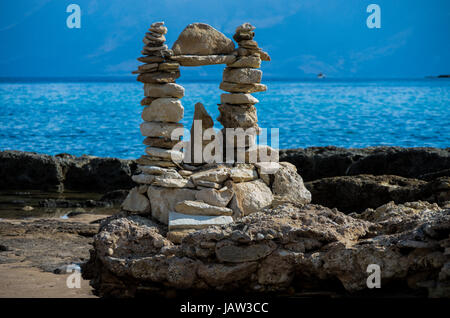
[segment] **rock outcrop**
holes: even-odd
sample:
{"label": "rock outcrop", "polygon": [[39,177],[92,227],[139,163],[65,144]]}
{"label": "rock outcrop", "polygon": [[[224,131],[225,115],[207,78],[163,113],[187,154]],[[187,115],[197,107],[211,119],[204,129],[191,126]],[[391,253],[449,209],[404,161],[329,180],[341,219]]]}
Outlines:
{"label": "rock outcrop", "polygon": [[335,207],[344,212],[360,212],[368,208],[376,208],[390,201],[401,203],[422,200],[430,202],[443,203],[450,200],[450,177],[443,177],[429,182],[417,179],[407,178],[391,175],[383,175],[379,176],[367,175],[358,175],[354,176],[342,176],[318,179],[314,181],[306,182],[305,186],[311,192],[314,203],[333,208]]}
{"label": "rock outcrop", "polygon": [[100,193],[121,189],[130,189],[134,184],[130,176],[135,172],[137,165],[133,160],[126,160],[114,158],[103,158],[92,156],[83,156],[77,157],[72,155],[64,154],[53,156],[29,152],[13,151],[0,151],[0,189],[17,190],[28,190],[35,189],[47,191],[57,191],[61,192],[65,190],[88,191]]}
{"label": "rock outcrop", "polygon": [[371,147],[359,149],[355,148],[342,148],[331,146],[326,147],[316,147],[280,150],[280,161],[286,161],[295,165],[305,181],[309,181],[327,177],[365,174],[380,175],[395,175],[410,178],[415,178],[425,180],[431,180],[439,177],[450,176],[450,148],[443,149],[435,148],[417,147],[413,148],[393,147]]}
{"label": "rock outcrop", "polygon": [[[394,292],[398,295],[417,295],[433,297],[450,297],[450,261],[448,251],[450,247],[450,210],[422,202],[401,205],[389,204],[376,210],[369,210],[354,218],[338,211],[316,205],[295,206],[291,204],[283,204],[274,209],[265,209],[242,218],[230,224],[191,231],[178,246],[166,238],[167,229],[151,220],[138,216],[114,216],[104,222],[95,238],[90,260],[84,267],[84,277],[92,279],[91,283],[98,295],[107,296],[128,297],[145,294],[173,295],[173,291],[190,294],[214,292],[251,293],[276,292],[280,295],[324,290],[339,295],[363,295],[369,293],[380,296]],[[367,266],[375,263],[381,267],[381,289],[368,290],[366,283],[368,275]]]}

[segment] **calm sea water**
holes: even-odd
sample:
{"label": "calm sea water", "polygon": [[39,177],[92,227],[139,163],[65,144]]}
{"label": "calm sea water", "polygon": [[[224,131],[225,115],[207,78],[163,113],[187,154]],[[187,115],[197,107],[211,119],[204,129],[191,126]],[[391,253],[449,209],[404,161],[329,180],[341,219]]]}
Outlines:
{"label": "calm sea water", "polygon": [[[260,127],[280,129],[280,148],[288,148],[332,145],[346,147],[360,147],[384,145],[450,147],[450,81],[443,79],[425,79],[421,80],[338,80],[285,82],[277,81],[267,82],[268,92],[253,94],[261,101],[257,106]],[[3,81],[0,85],[0,150],[10,149],[55,154],[64,152],[77,155],[87,154],[99,156],[126,158],[137,158],[145,151],[139,130],[141,108],[140,103],[143,93],[142,84],[135,82],[45,82],[26,83]],[[182,101],[186,111],[183,123],[190,128],[195,102],[202,102],[215,120],[218,115],[217,105],[221,93],[216,82],[179,82],[186,88],[186,94]]]}

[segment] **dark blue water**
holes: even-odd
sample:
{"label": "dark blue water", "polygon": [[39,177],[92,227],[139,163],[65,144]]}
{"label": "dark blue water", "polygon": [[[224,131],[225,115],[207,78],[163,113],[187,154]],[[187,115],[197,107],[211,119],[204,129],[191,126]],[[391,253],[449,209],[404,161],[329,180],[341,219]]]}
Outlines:
{"label": "dark blue water", "polygon": [[[419,80],[348,80],[265,82],[268,87],[268,92],[253,94],[261,101],[257,106],[260,127],[280,129],[280,148],[288,148],[332,145],[346,147],[360,147],[384,145],[450,147],[450,81],[443,79],[425,79]],[[0,84],[0,150],[10,149],[55,154],[64,152],[79,155],[85,154],[125,158],[137,158],[145,151],[139,130],[141,107],[139,103],[143,94],[142,84],[135,82],[106,81],[74,82],[50,81],[30,83],[5,81]],[[187,91],[182,101],[185,108],[184,124],[190,128],[195,102],[202,102],[215,120],[218,115],[217,105],[222,92],[216,82],[181,83]]]}

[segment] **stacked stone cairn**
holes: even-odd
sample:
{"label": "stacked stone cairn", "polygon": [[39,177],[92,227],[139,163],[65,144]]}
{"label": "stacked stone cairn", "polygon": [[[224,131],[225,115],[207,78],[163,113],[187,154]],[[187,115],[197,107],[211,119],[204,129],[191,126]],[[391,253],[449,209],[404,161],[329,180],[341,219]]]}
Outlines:
{"label": "stacked stone cairn", "polygon": [[[144,107],[142,114],[143,122],[140,127],[142,135],[146,137],[144,141],[146,154],[136,160],[138,165],[137,174],[131,178],[138,185],[131,190],[122,205],[122,210],[132,214],[149,215],[155,220],[168,225],[167,237],[174,243],[180,243],[183,238],[193,231],[214,225],[225,225],[238,218],[271,206],[274,202],[286,200],[302,203],[310,202],[310,195],[308,191],[300,195],[298,191],[303,185],[301,178],[295,171],[295,167],[285,162],[274,176],[263,171],[265,163],[205,163],[194,165],[182,161],[184,153],[172,149],[177,140],[171,140],[171,134],[174,129],[184,127],[178,122],[183,118],[184,110],[180,100],[184,95],[184,88],[174,82],[180,75],[179,66],[193,66],[217,64],[227,64],[220,88],[228,93],[222,94],[219,106],[220,114],[219,120],[225,128],[258,128],[255,104],[259,101],[248,93],[265,91],[267,86],[260,84],[262,73],[259,69],[262,60],[270,60],[269,56],[259,48],[254,39],[254,27],[246,23],[237,28],[234,37],[239,46],[236,50],[233,41],[209,25],[198,23],[188,25],[178,38],[171,50],[164,44],[167,30],[163,22],[157,22],[152,24],[144,39],[143,56],[137,59],[144,63],[133,73],[138,74],[137,80],[144,83],[145,98],[140,102]],[[202,129],[212,127],[213,121],[203,106],[199,102],[195,106],[194,119],[201,119],[203,123]]]}
{"label": "stacked stone cairn", "polygon": [[[259,101],[249,93],[266,91],[267,87],[261,83],[262,71],[257,69],[261,67],[261,60],[270,61],[270,56],[259,48],[257,42],[253,40],[255,27],[248,23],[245,23],[237,27],[236,31],[233,37],[238,44],[237,57],[235,61],[228,64],[223,73],[223,80],[219,88],[229,93],[221,94],[221,104],[219,104],[220,115],[217,120],[223,125],[224,140],[231,142],[234,147],[233,156],[237,161],[242,160],[248,161],[250,159],[244,153],[256,145],[256,136],[260,131],[257,118],[257,112],[255,106]],[[226,128],[241,128],[247,131],[249,135],[241,136],[240,141],[237,137],[227,139]],[[239,153],[245,156],[240,158]]]}

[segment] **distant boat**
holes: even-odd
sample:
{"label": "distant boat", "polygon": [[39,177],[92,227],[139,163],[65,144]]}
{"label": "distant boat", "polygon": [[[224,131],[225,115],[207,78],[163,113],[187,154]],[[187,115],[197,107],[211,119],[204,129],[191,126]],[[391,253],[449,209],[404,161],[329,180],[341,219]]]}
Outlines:
{"label": "distant boat", "polygon": [[326,77],[325,74],[324,75],[321,71],[317,76],[318,79],[321,79]]}

